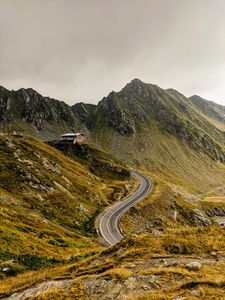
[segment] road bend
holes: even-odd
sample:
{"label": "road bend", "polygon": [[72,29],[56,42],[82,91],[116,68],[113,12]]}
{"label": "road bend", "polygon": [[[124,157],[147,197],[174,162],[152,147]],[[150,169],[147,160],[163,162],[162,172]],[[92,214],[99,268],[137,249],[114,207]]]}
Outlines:
{"label": "road bend", "polygon": [[114,245],[121,241],[124,237],[121,229],[119,225],[120,220],[123,214],[138,202],[140,201],[151,192],[152,188],[152,183],[149,178],[142,174],[134,171],[130,174],[138,179],[139,183],[138,189],[131,195],[122,201],[117,203],[112,206],[102,214],[99,220],[98,225],[98,232],[106,242],[106,243],[110,245]]}

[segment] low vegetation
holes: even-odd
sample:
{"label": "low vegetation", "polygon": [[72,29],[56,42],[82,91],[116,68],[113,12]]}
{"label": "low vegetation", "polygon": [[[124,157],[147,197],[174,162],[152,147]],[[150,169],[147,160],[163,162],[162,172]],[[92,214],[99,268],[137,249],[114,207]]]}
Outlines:
{"label": "low vegetation", "polygon": [[117,159],[112,155],[104,151],[99,149],[92,145],[86,143],[80,144],[77,143],[73,145],[64,143],[59,141],[54,141],[52,142],[48,142],[48,144],[54,147],[62,152],[66,155],[70,157],[88,168],[90,172],[96,175],[101,177],[102,175],[106,178],[111,179],[126,179],[130,176],[130,172],[127,168],[127,165],[121,161]]}
{"label": "low vegetation", "polygon": [[[194,180],[192,187],[178,174],[177,178],[171,173],[161,175],[143,170],[153,180],[154,186],[152,194],[134,207],[122,218],[122,226],[128,237],[115,246],[105,249],[98,243],[94,228],[94,221],[98,213],[106,206],[130,193],[135,186],[135,182],[131,180],[125,164],[91,145],[78,145],[71,147],[53,146],[59,150],[33,139],[6,135],[1,137],[1,159],[8,168],[1,167],[1,180],[0,200],[3,204],[0,214],[2,218],[0,222],[1,238],[0,266],[1,272],[0,297],[4,298],[14,293],[29,292],[29,299],[113,299],[173,299],[179,296],[193,299],[222,299],[225,285],[224,263],[225,257],[225,239],[223,227],[214,223],[215,219],[224,215],[223,188],[219,181],[224,171],[224,167],[219,165],[218,176],[207,182],[199,181],[199,186]],[[207,173],[210,162],[206,160]]]}
{"label": "low vegetation", "polygon": [[94,254],[102,248],[97,242],[97,237],[94,227],[94,221],[97,214],[108,204],[127,194],[131,188],[129,171],[123,163],[109,155],[112,166],[118,169],[117,176],[109,176],[104,166],[107,155],[96,148],[91,147],[92,151],[92,158],[98,157],[98,175],[89,167],[89,161],[82,162],[80,157],[72,159],[46,144],[35,139],[5,134],[0,136],[0,200],[1,204],[0,217],[0,278],[2,279],[32,270],[39,270],[70,262],[77,261]]}
{"label": "low vegetation", "polygon": [[[43,290],[43,294],[33,298],[36,299],[44,299],[48,296],[54,299],[58,296],[60,300],[67,295],[69,299],[79,299],[80,295],[101,299],[108,299],[106,295],[110,297],[116,296],[112,299],[121,299],[126,296],[130,299],[155,299],[168,299],[180,295],[189,295],[190,299],[201,299],[202,294],[203,296],[215,295],[214,299],[222,299],[223,291],[225,282],[224,265],[225,254],[224,249],[225,241],[224,230],[221,226],[211,225],[211,226],[199,228],[188,228],[182,227],[174,229],[165,229],[162,236],[158,237],[151,233],[129,236],[119,244],[78,262],[56,267],[52,269],[40,271],[36,271],[28,274],[21,274],[14,278],[6,279],[2,280],[0,284],[0,295],[5,295],[35,286],[44,281],[64,282],[63,288],[60,286]],[[168,298],[162,298],[164,294]],[[197,296],[193,296],[195,292]]]}

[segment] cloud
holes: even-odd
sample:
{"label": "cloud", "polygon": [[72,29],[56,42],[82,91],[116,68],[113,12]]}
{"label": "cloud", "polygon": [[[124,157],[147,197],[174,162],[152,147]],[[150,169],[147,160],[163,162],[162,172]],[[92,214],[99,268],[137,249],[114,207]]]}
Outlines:
{"label": "cloud", "polygon": [[221,0],[172,0],[168,1],[160,0],[104,0],[0,0],[0,84],[12,89],[23,87],[31,87],[46,95],[63,100],[71,104],[80,101],[95,103],[112,90],[119,90],[129,81],[137,77],[146,82],[155,83],[165,88],[172,87],[187,95],[198,94],[225,104],[225,90],[223,86],[225,58],[225,2]]}

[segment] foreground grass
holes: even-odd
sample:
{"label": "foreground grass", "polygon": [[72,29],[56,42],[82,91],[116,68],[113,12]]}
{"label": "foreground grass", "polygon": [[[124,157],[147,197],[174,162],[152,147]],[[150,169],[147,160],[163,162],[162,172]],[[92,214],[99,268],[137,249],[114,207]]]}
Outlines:
{"label": "foreground grass", "polygon": [[[47,270],[37,271],[19,275],[15,277],[2,280],[0,283],[0,295],[8,295],[14,292],[18,292],[47,280],[74,280],[71,286],[65,287],[65,293],[70,293],[68,292],[73,286],[78,294],[83,292],[83,282],[88,278],[98,278],[98,280],[106,278],[111,281],[120,282],[126,282],[130,277],[141,278],[152,275],[157,276],[157,285],[159,285],[160,289],[164,289],[164,285],[167,284],[171,290],[171,295],[188,290],[189,286],[206,286],[207,289],[218,289],[218,291],[224,288],[225,276],[224,269],[225,265],[222,261],[218,263],[216,257],[225,256],[224,250],[225,242],[224,230],[218,226],[212,226],[204,228],[178,228],[174,230],[170,229],[164,230],[162,237],[156,237],[151,234],[140,235],[127,238],[117,245],[111,248],[109,248],[79,262],[51,268]],[[180,263],[174,267],[169,267],[161,265],[151,266],[154,260],[162,258]],[[192,258],[201,261],[202,266],[195,271],[189,271],[186,267],[187,261]],[[52,293],[52,299],[56,299],[57,294],[63,292],[59,289]],[[159,292],[159,297],[154,299],[164,299]],[[134,263],[136,267],[129,267]]]}
{"label": "foreground grass", "polygon": [[[224,256],[225,240],[223,227],[213,225],[205,227],[198,212],[199,204],[180,190],[155,176],[153,194],[132,209],[129,218],[125,216],[124,229],[131,228],[132,232],[143,230],[130,236],[114,247],[103,250],[97,243],[93,231],[95,218],[99,211],[117,199],[129,193],[132,182],[121,178],[112,178],[112,173],[102,173],[97,169],[92,174],[90,161],[81,164],[85,157],[79,157],[75,162],[58,151],[38,141],[19,138],[15,140],[7,137],[1,141],[0,154],[1,163],[7,161],[7,166],[2,168],[0,198],[2,204],[0,226],[1,233],[0,258],[0,270],[7,269],[12,273],[1,272],[0,297],[2,297],[34,287],[38,284],[49,280],[64,281],[64,287],[49,288],[34,299],[82,299],[82,297],[93,297],[113,292],[114,286],[118,287],[122,293],[130,279],[138,283],[132,294],[138,297],[150,297],[148,299],[163,299],[163,294],[169,297],[186,293],[191,289],[197,287],[203,291],[201,295],[219,295],[224,287],[224,265],[219,258]],[[148,291],[142,296],[143,291],[142,286],[146,276],[156,276],[156,284],[160,290]],[[189,258],[201,260],[202,264],[201,268],[193,272],[187,270],[186,265]],[[94,295],[90,295],[88,289],[92,279],[100,284],[106,282],[104,290],[95,286]],[[179,265],[165,265],[161,263],[156,267],[153,262],[160,259],[171,260]],[[110,156],[97,165],[101,170],[101,163],[112,157]],[[212,262],[213,266],[208,266],[208,261]],[[111,291],[107,283],[111,281]],[[207,202],[202,200],[199,205]],[[210,193],[206,196],[216,196]],[[175,209],[178,214],[174,217]]]}
{"label": "foreground grass", "polygon": [[[158,291],[156,290],[145,293],[141,293],[135,297],[131,297],[128,299],[137,300],[151,300],[155,299],[160,300],[167,300],[172,299],[178,296],[187,297],[187,299],[224,299],[225,278],[225,274],[224,270],[225,264],[221,263],[212,267],[213,266],[204,266],[198,271],[192,272],[188,272],[182,269],[180,271],[172,270],[172,272],[178,273],[183,278],[178,281],[180,282],[175,282],[168,288],[164,288]],[[151,270],[151,274],[163,274],[163,280],[167,281],[169,274],[171,271],[169,269],[161,271],[163,272]],[[174,276],[170,279],[173,280]]]}

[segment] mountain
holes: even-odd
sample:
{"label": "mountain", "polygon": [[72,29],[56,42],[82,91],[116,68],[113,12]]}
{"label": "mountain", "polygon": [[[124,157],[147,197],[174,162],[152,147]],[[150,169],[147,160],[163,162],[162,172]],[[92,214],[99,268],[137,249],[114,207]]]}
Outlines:
{"label": "mountain", "polygon": [[159,131],[164,134],[169,134],[174,136],[180,140],[186,142],[190,148],[202,151],[209,155],[212,159],[224,162],[224,154],[223,149],[225,141],[225,137],[223,133],[212,125],[206,118],[198,113],[194,108],[192,104],[193,98],[188,99],[174,90],[164,90],[156,86],[142,83],[140,80],[135,79],[118,93],[112,93],[107,97],[102,100],[99,104],[100,110],[104,115],[109,127],[111,127],[121,135],[138,134],[142,132],[145,128],[149,128],[156,126]]}
{"label": "mountain", "polygon": [[[224,229],[215,222],[225,218],[225,134],[224,107],[196,96],[188,98],[173,89],[166,89],[134,79],[118,92],[112,92],[96,105],[81,103],[70,106],[60,101],[42,96],[32,89],[21,89],[13,92],[0,87],[0,200],[1,204],[0,215],[0,298],[9,299],[185,299],[223,299],[225,282],[224,273]],[[152,192],[121,217],[120,223],[126,238],[114,247],[104,248],[96,234],[94,225],[97,215],[109,205],[131,193],[137,188],[137,183],[130,175],[130,168],[137,168],[152,180],[153,186]],[[85,133],[87,144],[66,145],[58,140],[60,134],[67,131],[79,131]]]}
{"label": "mountain", "polygon": [[23,88],[17,91],[10,91],[0,86],[0,115],[1,129],[7,132],[11,132],[15,131],[21,133],[28,134],[32,136],[36,136],[43,139],[53,139],[59,136],[59,132],[70,131],[78,127],[78,117],[77,119],[68,105],[61,101],[42,96],[32,89],[25,89]]}
{"label": "mountain", "polygon": [[[1,130],[7,132],[19,132],[25,135],[31,135],[46,140],[58,139],[61,133],[68,131],[82,131],[86,136],[88,141],[112,153],[118,157],[138,167],[142,167],[156,174],[167,177],[174,183],[188,186],[190,191],[205,192],[216,187],[223,177],[225,158],[225,135],[224,130],[225,126],[224,107],[196,96],[188,98],[177,91],[172,89],[163,89],[155,85],[144,83],[138,79],[134,79],[119,92],[112,92],[101,100],[97,105],[78,103],[71,107],[63,102],[42,96],[32,89],[21,89],[17,91],[9,91],[0,87],[0,122]],[[204,176],[199,178],[198,169],[203,171]]]}
{"label": "mountain", "polygon": [[[96,108],[89,112],[83,125],[91,121],[95,124],[89,133],[89,137],[92,142],[121,158],[137,166],[142,167],[160,176],[163,176],[173,182],[184,186],[188,186],[189,191],[205,192],[218,186],[223,180],[225,156],[225,135],[223,131],[213,124],[205,113],[197,108],[195,103],[192,98],[187,98],[175,90],[164,90],[155,85],[146,84],[136,79],[127,84],[119,93],[112,92],[99,103]],[[199,176],[199,170],[202,170],[202,177]],[[217,120],[214,116],[214,123]]]}

